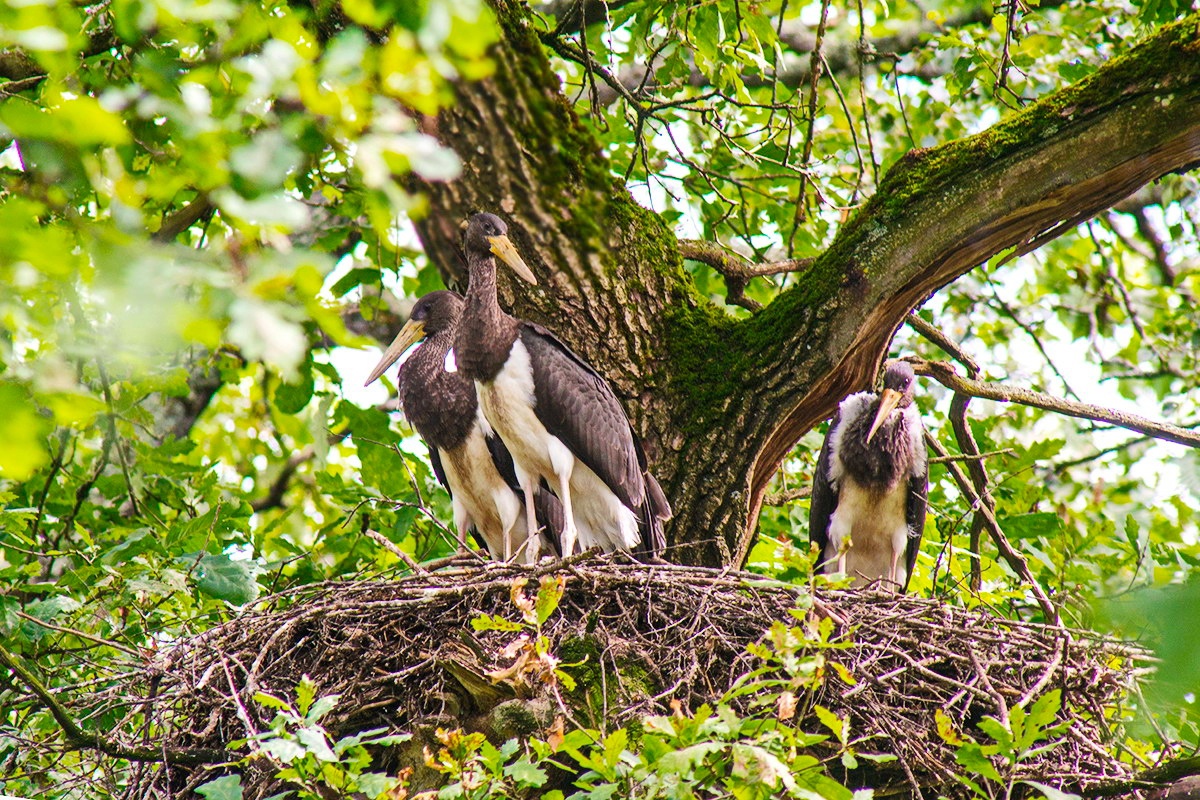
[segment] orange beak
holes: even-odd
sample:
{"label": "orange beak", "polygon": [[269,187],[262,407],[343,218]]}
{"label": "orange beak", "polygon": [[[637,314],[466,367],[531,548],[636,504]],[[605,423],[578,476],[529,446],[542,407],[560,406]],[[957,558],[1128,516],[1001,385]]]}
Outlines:
{"label": "orange beak", "polygon": [[903,396],[902,393],[893,389],[884,389],[881,395],[878,409],[866,438],[866,442],[869,443],[892,411],[896,408]]}
{"label": "orange beak", "polygon": [[370,374],[364,384],[369,385],[376,380],[401,357],[406,350],[414,344],[424,338],[425,334],[423,322],[410,319],[402,328]]}
{"label": "orange beak", "polygon": [[537,280],[531,269],[527,266],[511,241],[505,234],[500,236],[488,237],[492,252],[514,271],[517,275],[530,284],[537,285]]}

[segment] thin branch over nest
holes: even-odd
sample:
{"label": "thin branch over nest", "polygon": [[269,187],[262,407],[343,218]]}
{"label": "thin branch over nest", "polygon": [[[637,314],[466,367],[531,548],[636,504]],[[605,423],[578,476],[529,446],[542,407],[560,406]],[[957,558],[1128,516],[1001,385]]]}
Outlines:
{"label": "thin branch over nest", "polygon": [[[421,746],[437,727],[483,731],[496,740],[546,733],[559,716],[602,731],[647,714],[671,714],[673,701],[685,710],[718,700],[739,678],[764,664],[746,651],[777,621],[796,627],[823,616],[833,621],[835,648],[823,657],[839,663],[801,703],[793,724],[810,733],[825,733],[813,710],[817,704],[847,719],[858,752],[892,753],[899,759],[844,772],[836,743],[817,744],[813,750],[847,786],[962,795],[954,749],[936,730],[935,711],[944,713],[958,735],[988,741],[976,725],[986,714],[1002,720],[1054,688],[1063,693],[1059,721],[1070,721],[1010,771],[1011,780],[1030,779],[1077,790],[1129,780],[1133,771],[1110,753],[1108,721],[1118,714],[1141,651],[1093,635],[1005,619],[929,600],[870,590],[817,592],[744,573],[678,566],[636,564],[621,557],[584,557],[531,568],[498,563],[463,564],[390,582],[317,585],[266,599],[231,622],[174,645],[132,680],[88,698],[87,710],[133,708],[111,736],[131,742],[154,741],[165,752],[211,752],[269,727],[274,713],[254,700],[258,691],[291,698],[301,677],[307,674],[324,694],[340,694],[344,700],[324,721],[334,737],[376,728],[415,733],[414,749],[399,758],[422,770]],[[562,579],[566,590],[558,610],[541,629],[579,684],[577,692],[511,677],[515,632],[475,631],[470,621],[483,613],[519,620],[512,598],[513,582],[547,575]],[[190,767],[177,763],[146,771],[130,797],[173,798],[233,767]],[[242,773],[247,798],[266,797],[280,788],[268,759],[257,758]],[[228,750],[231,762],[247,754]]]}
{"label": "thin branch over nest", "polygon": [[945,362],[931,361],[915,357],[905,357],[917,374],[930,377],[953,391],[972,397],[1004,402],[1013,402],[1079,418],[1106,422],[1159,439],[1200,448],[1200,432],[1117,410],[1055,397],[1028,389],[966,378],[959,374],[952,365]]}

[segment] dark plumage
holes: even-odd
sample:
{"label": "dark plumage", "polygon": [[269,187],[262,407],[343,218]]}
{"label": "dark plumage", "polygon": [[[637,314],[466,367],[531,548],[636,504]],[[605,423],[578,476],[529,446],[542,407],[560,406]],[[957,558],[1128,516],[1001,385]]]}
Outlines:
{"label": "dark plumage", "polygon": [[[495,559],[510,559],[527,538],[528,526],[520,488],[509,452],[493,432],[481,424],[474,383],[459,373],[446,370],[447,356],[453,344],[463,309],[463,298],[450,291],[434,291],[417,300],[408,321],[365,382],[371,384],[415,342],[423,341],[399,369],[398,388],[401,406],[409,422],[427,444],[434,473],[451,495],[456,525],[461,537],[471,530]],[[535,498],[538,526],[553,533],[536,541],[536,550],[525,557],[531,562],[553,551],[563,524],[561,504],[552,494],[541,488]]]}
{"label": "dark plumage", "polygon": [[811,541],[820,549],[817,571],[849,573],[858,586],[880,578],[905,591],[918,554],[926,514],[928,465],[921,420],[913,399],[915,376],[910,364],[894,361],[886,368],[882,393],[860,392],[844,399],[832,421],[818,459],[809,515]]}
{"label": "dark plumage", "polygon": [[605,551],[628,549],[656,556],[663,548],[662,523],[671,513],[663,492],[647,470],[645,457],[621,406],[606,381],[544,327],[513,318],[499,307],[496,292],[496,255],[528,283],[537,281],[507,238],[505,222],[490,214],[475,214],[468,223],[465,242],[470,279],[463,320],[454,345],[456,364],[463,374],[474,379],[484,416],[510,449],[522,486],[544,479],[562,500],[566,523],[561,544],[563,554],[571,553],[577,540],[582,549],[598,547]]}

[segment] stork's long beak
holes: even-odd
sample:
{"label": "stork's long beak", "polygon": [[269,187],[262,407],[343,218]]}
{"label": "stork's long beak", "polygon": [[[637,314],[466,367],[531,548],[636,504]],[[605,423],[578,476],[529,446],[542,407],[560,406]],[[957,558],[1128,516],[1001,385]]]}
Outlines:
{"label": "stork's long beak", "polygon": [[531,269],[527,266],[511,241],[506,235],[488,237],[492,252],[508,265],[519,277],[531,284],[536,285],[537,280]]}
{"label": "stork's long beak", "polygon": [[890,413],[895,409],[903,397],[903,393],[893,389],[884,389],[881,394],[878,410],[866,437],[866,442],[869,443],[887,418]]}
{"label": "stork's long beak", "polygon": [[425,337],[424,322],[410,319],[402,328],[370,374],[363,386],[369,385],[379,378],[388,368],[392,366],[409,347]]}

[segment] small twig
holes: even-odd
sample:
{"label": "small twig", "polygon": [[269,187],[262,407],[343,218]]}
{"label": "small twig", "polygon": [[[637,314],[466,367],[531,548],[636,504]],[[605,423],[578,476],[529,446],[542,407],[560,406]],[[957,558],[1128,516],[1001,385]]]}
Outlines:
{"label": "small twig", "polygon": [[928,463],[933,464],[953,462],[965,462],[989,458],[1004,455],[1014,455],[1016,451],[1010,447],[998,450],[994,450],[976,454],[953,454],[942,457],[941,456],[930,458]]}
{"label": "small twig", "polygon": [[380,533],[373,530],[367,530],[366,533],[371,539],[399,558],[413,571],[420,574],[428,574],[427,570],[408,554]]}
{"label": "small twig", "polygon": [[29,622],[53,631],[74,636],[96,644],[110,647],[139,659],[144,655],[135,649],[101,637],[71,628],[56,625],[28,614],[22,611],[17,611],[17,616]]}
{"label": "small twig", "polygon": [[761,304],[745,296],[744,291],[750,280],[754,278],[806,270],[816,260],[812,258],[790,259],[754,265],[717,243],[700,240],[679,240],[679,253],[685,258],[706,264],[723,276],[727,289],[727,302],[755,311],[761,309]]}
{"label": "small twig", "polygon": [[1039,695],[1049,682],[1062,663],[1064,656],[1069,645],[1069,641],[1064,639],[1057,642],[1052,661],[1048,665],[1040,679],[1021,697],[1016,706],[1023,709],[1031,700]]}
{"label": "small twig", "polygon": [[[970,399],[969,395],[956,391],[953,396],[949,416],[958,446],[968,464],[968,471],[978,496],[991,513],[995,513],[995,503],[989,490],[990,481],[984,461],[967,420],[967,409]],[[953,357],[965,367],[970,378],[975,380],[981,372],[977,362],[958,345],[941,331],[915,314],[910,312],[906,323],[928,340]],[[970,559],[969,586],[973,592],[978,593],[982,586],[982,566],[980,556],[982,537],[986,521],[977,509],[972,516],[972,523],[969,535],[969,546],[974,557]]]}
{"label": "small twig", "polygon": [[763,504],[772,507],[788,505],[796,500],[811,497],[811,486],[807,485],[806,486],[790,489],[783,490],[779,492],[766,494],[763,499]]}
{"label": "small twig", "polygon": [[[830,0],[822,0],[820,20],[817,27],[816,36],[810,59],[810,77],[807,127],[800,169],[806,170],[811,159],[814,141],[818,102],[818,90],[823,61],[823,44],[827,26]],[[792,227],[788,238],[787,249],[788,255],[792,253],[796,234],[800,226],[806,219],[806,193],[808,175],[807,171],[802,171],[797,189]]]}
{"label": "small twig", "polygon": [[238,716],[245,727],[248,742],[252,751],[256,752],[261,749],[256,740],[257,731],[241,698],[240,693],[236,686],[226,657],[222,654],[219,662],[226,677],[230,692],[230,696],[234,701]]}
{"label": "small twig", "polygon": [[129,503],[132,511],[132,516],[138,516],[139,505],[131,475],[131,471],[126,454],[118,438],[118,433],[116,425],[117,416],[111,392],[111,383],[106,368],[101,360],[97,358],[96,363],[101,383],[102,393],[106,404],[109,433],[114,440],[114,444],[127,490]]}
{"label": "small twig", "polygon": [[991,278],[986,276],[987,284],[992,296],[992,300],[996,303],[1003,315],[1009,319],[1028,336],[1043,358],[1046,364],[1062,383],[1066,393],[1077,400],[1081,399],[1072,387],[1065,376],[1057,366],[1031,324],[1027,323],[1010,305],[1001,298]]}

